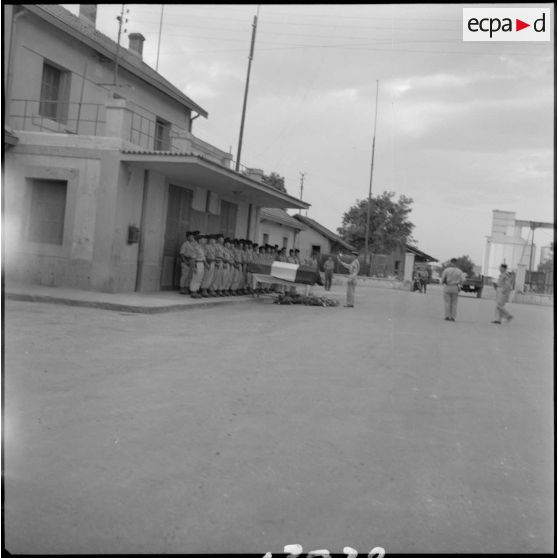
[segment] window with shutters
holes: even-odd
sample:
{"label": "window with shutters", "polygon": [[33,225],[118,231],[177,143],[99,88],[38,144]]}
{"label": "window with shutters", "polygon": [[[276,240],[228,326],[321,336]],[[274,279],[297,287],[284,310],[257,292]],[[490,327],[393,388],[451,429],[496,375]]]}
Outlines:
{"label": "window with shutters", "polygon": [[156,122],[155,129],[154,150],[159,151],[171,151],[170,136],[170,130],[171,126],[170,123],[163,120],[157,117]]}
{"label": "window with shutters", "polygon": [[43,117],[64,123],[67,121],[70,81],[70,72],[67,71],[48,62],[44,62],[41,86],[39,113]]}

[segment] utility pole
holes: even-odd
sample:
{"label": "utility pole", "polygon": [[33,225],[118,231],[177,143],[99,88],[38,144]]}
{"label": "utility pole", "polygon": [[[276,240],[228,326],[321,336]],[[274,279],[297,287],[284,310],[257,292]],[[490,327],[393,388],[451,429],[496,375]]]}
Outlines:
{"label": "utility pole", "polygon": [[[305,174],[304,172],[300,172],[300,198],[302,202],[303,196],[303,189]],[[301,209],[299,209],[299,214],[301,214]]]}
{"label": "utility pole", "polygon": [[[115,84],[118,88],[118,76],[119,62],[120,48],[120,44],[122,29],[123,24],[128,22],[128,20],[123,18],[125,14],[129,13],[129,9],[125,9],[125,4],[122,4],[121,11],[120,15],[116,18],[119,23],[118,35],[116,55],[115,64]],[[124,29],[124,34],[128,30]]]}
{"label": "utility pole", "polygon": [[164,6],[162,3],[161,8],[160,22],[159,29],[159,33],[157,50],[156,67],[156,71],[158,71],[159,59],[160,48],[162,31],[163,18],[164,10]]}
{"label": "utility pole", "polygon": [[257,13],[254,17],[251,42],[246,80],[244,97],[242,113],[237,154],[235,169],[237,172],[239,171],[241,154],[243,135],[245,118],[247,101],[250,77],[251,67],[253,56],[255,43],[257,24],[260,6],[258,5]]}
{"label": "utility pole", "polygon": [[366,227],[365,238],[365,256],[368,261],[369,255],[368,251],[369,245],[370,216],[371,210],[371,206],[372,184],[373,179],[374,159],[375,146],[376,132],[377,116],[378,100],[379,86],[379,82],[377,79],[376,98],[375,111],[374,122],[373,141],[372,146],[371,165],[369,187],[368,201],[367,212]]}

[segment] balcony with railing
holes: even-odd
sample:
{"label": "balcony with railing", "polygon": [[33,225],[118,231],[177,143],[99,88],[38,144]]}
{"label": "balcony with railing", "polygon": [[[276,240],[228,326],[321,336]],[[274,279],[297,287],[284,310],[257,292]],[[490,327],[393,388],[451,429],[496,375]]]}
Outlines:
{"label": "balcony with railing", "polygon": [[144,110],[134,110],[132,104],[124,99],[112,99],[106,103],[68,102],[25,99],[13,99],[9,102],[5,123],[15,131],[38,132],[90,136],[121,138],[124,148],[159,152],[184,153],[202,156],[230,169],[232,159],[231,155],[196,137],[187,130],[157,117],[154,113]]}

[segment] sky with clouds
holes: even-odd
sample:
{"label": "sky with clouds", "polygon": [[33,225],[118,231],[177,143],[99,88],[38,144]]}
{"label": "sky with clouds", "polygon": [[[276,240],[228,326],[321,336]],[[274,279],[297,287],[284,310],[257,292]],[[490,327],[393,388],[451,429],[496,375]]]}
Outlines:
{"label": "sky with clouds", "polygon": [[[169,4],[128,4],[126,31],[145,35],[144,60],[161,73],[209,113],[208,119],[197,118],[192,133],[236,157],[253,19],[259,13],[241,157],[241,164],[284,176],[288,193],[298,197],[304,172],[303,199],[312,205],[306,214],[336,232],[345,211],[359,199],[367,198],[370,181],[376,92],[379,87],[372,188],[373,195],[387,190],[413,198],[413,236],[419,248],[441,261],[467,253],[480,266],[486,237],[490,234],[493,209],[515,211],[518,219],[554,222],[555,213],[554,146],[554,42],[463,42],[462,37],[462,7],[487,7],[491,4],[311,4],[307,5]],[[121,4],[98,4],[97,28],[116,41]],[[537,230],[534,243],[547,246],[553,239],[553,231]],[[553,3],[535,4],[551,10],[551,26],[554,19]],[[499,7],[534,7],[527,4],[495,4]],[[77,14],[77,5],[63,5]],[[158,41],[162,13],[162,35]]]}

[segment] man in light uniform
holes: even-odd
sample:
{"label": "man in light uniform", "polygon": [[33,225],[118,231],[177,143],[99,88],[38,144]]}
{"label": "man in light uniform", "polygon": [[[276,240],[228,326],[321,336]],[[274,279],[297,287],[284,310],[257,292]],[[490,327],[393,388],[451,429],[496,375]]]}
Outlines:
{"label": "man in light uniform", "polygon": [[504,307],[508,300],[513,287],[513,282],[512,275],[507,270],[507,264],[501,264],[500,269],[500,275],[497,282],[493,283],[496,290],[496,299],[495,318],[492,323],[498,324],[502,324],[502,318],[506,319],[507,322],[511,321],[513,317]]}
{"label": "man in light uniform", "polygon": [[457,307],[458,295],[461,285],[465,279],[465,275],[463,271],[457,267],[457,259],[453,257],[450,261],[450,266],[444,269],[441,279],[441,282],[443,286],[443,292],[445,311],[445,320],[450,321],[455,321]]}
{"label": "man in light uniform", "polygon": [[215,272],[210,294],[212,296],[223,296],[222,290],[223,286],[224,274],[224,235],[221,233],[216,236],[217,241],[215,245]]}
{"label": "man in light uniform", "polygon": [[180,294],[185,295],[189,294],[189,286],[192,275],[194,264],[194,257],[195,255],[193,246],[194,244],[194,231],[187,231],[185,235],[186,239],[182,245],[179,253],[181,269],[180,282]]}
{"label": "man in light uniform", "polygon": [[223,247],[224,255],[224,275],[222,291],[224,296],[229,296],[232,294],[230,290],[233,277],[233,270],[234,256],[233,252],[231,248],[231,239],[226,238],[224,242],[224,249]]}
{"label": "man in light uniform", "polygon": [[207,235],[208,243],[204,246],[205,254],[205,268],[204,277],[201,286],[201,295],[206,298],[215,295],[210,295],[210,291],[213,283],[215,272],[215,235]]}
{"label": "man in light uniform", "polygon": [[194,252],[195,265],[190,284],[190,292],[192,298],[201,298],[200,288],[203,280],[205,268],[205,254],[203,246],[206,242],[205,236],[198,234],[193,246]]}
{"label": "man in light uniform", "polygon": [[345,307],[354,307],[354,297],[358,274],[360,270],[360,263],[358,259],[358,252],[355,251],[351,253],[354,258],[350,264],[347,264],[341,260],[340,256],[338,254],[337,258],[340,264],[344,266],[349,272],[347,279],[346,303]]}

